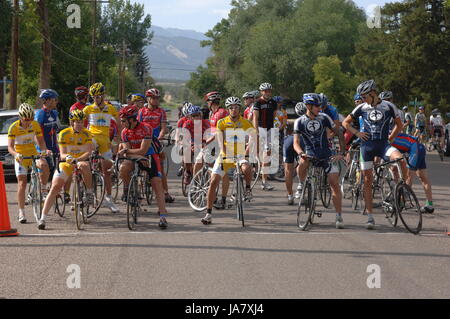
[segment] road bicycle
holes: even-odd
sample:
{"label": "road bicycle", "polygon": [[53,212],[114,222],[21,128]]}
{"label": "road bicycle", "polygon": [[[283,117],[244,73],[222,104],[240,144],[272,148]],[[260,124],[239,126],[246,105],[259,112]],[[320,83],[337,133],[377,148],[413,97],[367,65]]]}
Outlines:
{"label": "road bicycle", "polygon": [[297,211],[297,224],[300,229],[305,231],[311,223],[313,224],[315,216],[322,217],[322,213],[316,210],[317,198],[317,193],[320,192],[320,188],[323,183],[323,176],[326,172],[322,165],[330,160],[328,159],[319,159],[313,156],[305,155],[305,156],[310,162],[306,179],[303,183]]}
{"label": "road bicycle", "polygon": [[89,158],[89,161],[92,173],[92,181],[94,196],[94,209],[89,211],[87,217],[90,218],[96,214],[100,208],[103,202],[106,190],[105,185],[104,178],[102,173],[101,160],[105,160],[99,153],[96,149]]}
{"label": "road bicycle", "polygon": [[23,160],[31,160],[31,168],[30,181],[27,194],[28,202],[32,207],[33,213],[36,219],[38,223],[41,217],[44,200],[43,200],[41,183],[39,177],[39,170],[37,166],[36,161],[46,157],[41,155],[35,155],[27,157],[23,156]]}
{"label": "road bicycle", "polygon": [[[403,224],[408,231],[414,234],[418,234],[422,228],[422,212],[419,203],[415,194],[411,187],[407,185],[404,179],[403,173],[400,166],[400,162],[404,160],[405,157],[384,162],[375,166],[376,175],[375,179],[379,180],[382,200],[381,205],[386,218],[393,227],[397,226],[399,217]],[[397,183],[392,176],[394,170],[399,175]]]}

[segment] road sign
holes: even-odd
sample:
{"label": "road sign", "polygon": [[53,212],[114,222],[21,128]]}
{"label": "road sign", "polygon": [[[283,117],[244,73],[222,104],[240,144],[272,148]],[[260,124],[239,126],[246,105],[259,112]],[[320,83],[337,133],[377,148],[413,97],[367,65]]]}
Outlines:
{"label": "road sign", "polygon": [[0,83],[4,83],[11,84],[12,82],[12,80],[0,80]]}

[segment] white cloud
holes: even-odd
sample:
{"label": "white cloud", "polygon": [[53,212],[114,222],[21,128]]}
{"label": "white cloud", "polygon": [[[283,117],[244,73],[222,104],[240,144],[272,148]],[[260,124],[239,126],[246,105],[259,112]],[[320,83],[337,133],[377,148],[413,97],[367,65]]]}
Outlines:
{"label": "white cloud", "polygon": [[212,13],[221,17],[222,18],[226,18],[224,19],[228,18],[228,16],[230,11],[229,9],[214,9],[213,8]]}

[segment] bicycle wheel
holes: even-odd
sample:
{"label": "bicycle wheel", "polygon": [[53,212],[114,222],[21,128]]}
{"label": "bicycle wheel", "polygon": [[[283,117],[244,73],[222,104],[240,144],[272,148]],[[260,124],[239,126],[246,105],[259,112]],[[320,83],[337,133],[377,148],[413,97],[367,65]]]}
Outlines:
{"label": "bicycle wheel", "polygon": [[82,230],[81,226],[83,222],[83,209],[82,204],[83,206],[82,195],[81,185],[82,181],[80,180],[75,180],[74,191],[73,196],[74,210],[76,227],[78,230]]}
{"label": "bicycle wheel", "polygon": [[238,173],[236,177],[236,193],[235,197],[236,207],[237,217],[242,223],[242,227],[245,227],[244,219],[243,206],[243,200],[244,194],[242,176]]}
{"label": "bicycle wheel", "polygon": [[188,196],[188,189],[189,185],[185,184],[185,179],[188,173],[186,169],[183,169],[183,172],[181,178],[181,187],[183,196],[186,197]]}
{"label": "bicycle wheel", "polygon": [[93,172],[92,175],[92,182],[94,198],[94,202],[93,206],[89,205],[87,211],[87,218],[90,218],[94,216],[100,208],[103,202],[103,201],[105,194],[105,185],[103,176],[98,172]]}
{"label": "bicycle wheel", "polygon": [[111,174],[112,190],[112,198],[114,202],[117,202],[120,186],[122,185],[122,181],[119,177],[118,173],[114,170]]}
{"label": "bicycle wheel", "polygon": [[352,188],[351,193],[352,205],[352,209],[356,211],[360,209],[361,207],[360,203],[361,204],[363,197],[363,180],[362,171],[358,169],[357,169],[355,173],[355,181]]}
{"label": "bicycle wheel", "polygon": [[170,130],[169,137],[169,145],[173,145],[175,144],[176,128],[174,128]]}
{"label": "bicycle wheel", "polygon": [[170,154],[170,153],[168,150],[165,155],[164,161],[163,162],[164,168],[164,172],[166,177],[168,176],[169,168],[169,156],[166,154]]}
{"label": "bicycle wheel", "polygon": [[421,231],[422,227],[422,215],[419,203],[415,194],[409,185],[403,183],[399,183],[396,187],[395,192],[395,198],[396,208],[402,222],[406,229],[413,234],[417,234]]}
{"label": "bicycle wheel", "polygon": [[[301,195],[299,201],[297,212],[297,224],[300,229],[305,231],[311,221],[311,216],[313,213],[313,193],[312,186],[310,182],[306,181],[303,186]],[[303,200],[304,204],[302,205]]]}
{"label": "bicycle wheel", "polygon": [[64,216],[66,204],[65,203],[64,196],[59,193],[58,193],[56,197],[54,209],[55,209],[55,213],[62,217]]}
{"label": "bicycle wheel", "polygon": [[138,212],[140,207],[139,196],[139,190],[137,176],[133,176],[130,182],[129,191],[128,189],[127,208],[127,222],[129,230],[135,230],[136,228],[137,221],[138,217]]}
{"label": "bicycle wheel", "polygon": [[254,187],[260,178],[261,174],[261,163],[258,157],[256,157],[256,163],[252,163],[251,165],[252,169],[252,180],[251,189],[253,190]]}
{"label": "bicycle wheel", "polygon": [[205,167],[198,171],[194,176],[188,188],[188,201],[192,209],[197,212],[202,212],[206,209],[207,203],[207,196],[210,183],[211,179],[211,169],[205,166]]}
{"label": "bicycle wheel", "polygon": [[327,175],[323,169],[322,169],[320,181],[320,185],[319,190],[321,201],[323,205],[325,208],[329,208],[331,200],[331,188],[329,184],[327,179],[328,179]]}
{"label": "bicycle wheel", "polygon": [[387,174],[381,178],[380,184],[382,203],[383,210],[386,218],[393,227],[396,227],[398,222],[398,216],[394,202],[394,189],[395,185],[389,172],[387,169]]}
{"label": "bicycle wheel", "polygon": [[31,178],[30,183],[32,183],[31,190],[31,202],[34,216],[35,216],[37,223],[40,219],[42,214],[42,209],[43,203],[41,186],[40,181],[38,176],[33,174]]}
{"label": "bicycle wheel", "polygon": [[144,186],[144,191],[146,199],[146,201],[149,206],[152,204],[153,198],[153,191],[151,183],[151,181],[148,177],[147,173],[145,171]]}

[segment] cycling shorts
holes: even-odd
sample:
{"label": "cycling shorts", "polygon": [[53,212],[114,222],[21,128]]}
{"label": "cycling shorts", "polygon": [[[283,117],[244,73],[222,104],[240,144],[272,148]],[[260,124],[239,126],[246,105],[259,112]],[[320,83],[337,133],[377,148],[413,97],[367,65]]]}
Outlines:
{"label": "cycling shorts", "polygon": [[99,152],[102,157],[107,160],[112,160],[113,156],[111,149],[111,142],[109,138],[109,136],[97,135],[93,135],[93,139],[94,149],[98,147]]}
{"label": "cycling shorts", "polygon": [[410,170],[414,171],[419,170],[426,169],[426,160],[425,162],[426,154],[426,150],[424,145],[422,144],[417,144],[417,149],[411,150],[409,156],[407,165]]}
{"label": "cycling shorts", "polygon": [[418,127],[417,125],[417,130],[418,130],[420,134],[424,134],[425,132],[425,126],[423,126],[419,125]]}
{"label": "cycling shorts", "polygon": [[59,164],[59,173],[57,170],[54,175],[54,179],[56,178],[60,178],[64,180],[66,182],[73,173],[74,169],[74,166],[75,165],[64,162],[60,163]]}
{"label": "cycling shorts", "polygon": [[[30,170],[32,166],[32,160],[30,159],[25,159],[20,163],[14,160],[15,166],[15,171],[16,177],[23,175],[25,175],[25,177],[28,173],[28,170]],[[39,172],[39,169],[38,170]]]}
{"label": "cycling shorts", "polygon": [[398,151],[398,150],[390,145],[388,141],[380,140],[374,141],[369,141],[361,143],[360,152],[360,158],[361,166],[362,170],[368,170],[373,168],[373,162],[375,157],[379,157],[388,160],[393,152]]}
{"label": "cycling shorts", "polygon": [[441,126],[435,126],[433,127],[432,128],[433,132],[432,133],[433,136],[441,138],[442,136],[443,127]]}
{"label": "cycling shorts", "polygon": [[[233,160],[229,159],[227,159],[223,160],[222,157],[220,157],[216,159],[216,160],[212,170],[212,174],[221,175],[219,176],[224,177],[226,173],[228,174],[232,174],[236,168],[236,166]],[[241,165],[245,164],[249,164],[250,163],[246,160],[239,160],[238,164]]]}

